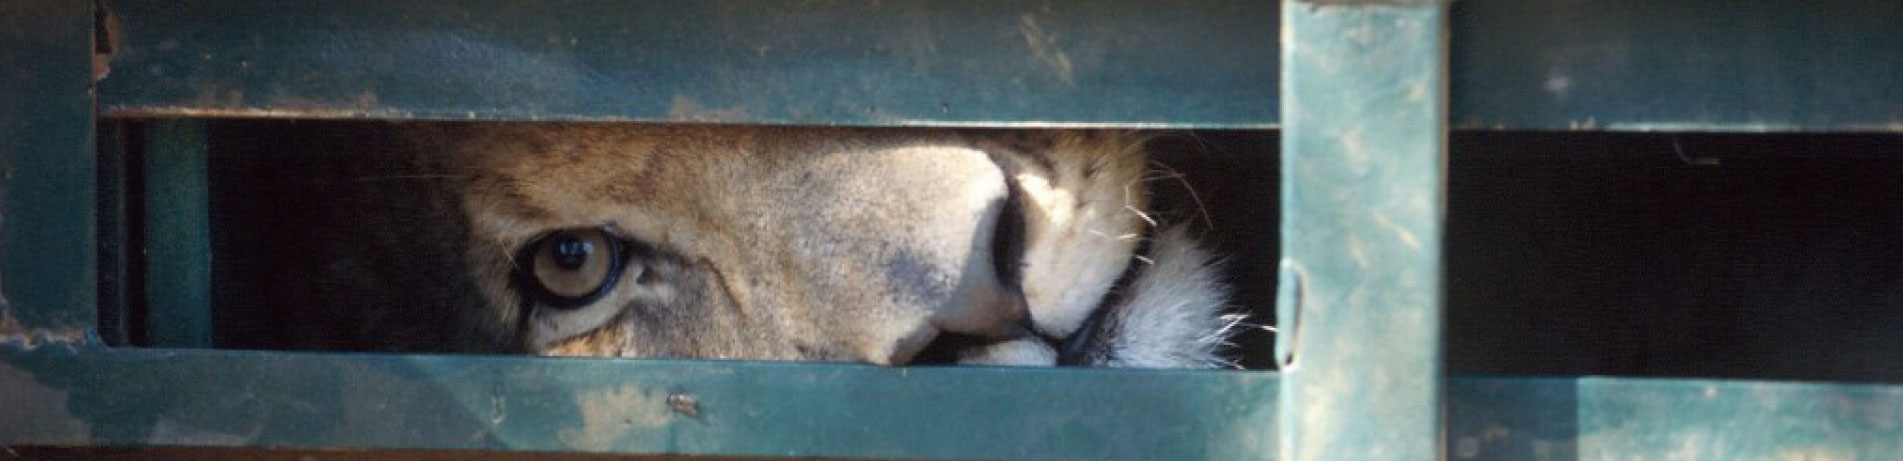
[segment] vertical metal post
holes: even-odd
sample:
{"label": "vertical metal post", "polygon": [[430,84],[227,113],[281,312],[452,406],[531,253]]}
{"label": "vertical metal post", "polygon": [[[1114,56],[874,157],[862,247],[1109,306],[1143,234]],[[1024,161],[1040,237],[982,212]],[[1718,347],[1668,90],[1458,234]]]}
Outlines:
{"label": "vertical metal post", "polygon": [[93,1],[87,0],[0,0],[0,279],[0,344],[43,340],[79,343],[95,330],[97,289],[95,158],[92,112]]}
{"label": "vertical metal post", "polygon": [[147,125],[147,149],[144,155],[145,213],[145,259],[147,330],[151,347],[211,347],[209,190],[204,121],[199,120],[171,119],[153,121]]}
{"label": "vertical metal post", "polygon": [[1446,5],[1440,0],[1284,0],[1282,18],[1282,87],[1283,261],[1278,309],[1282,331],[1276,347],[1286,373],[1281,392],[1281,458],[1291,460],[1433,459],[1442,455],[1441,257],[1446,141]]}

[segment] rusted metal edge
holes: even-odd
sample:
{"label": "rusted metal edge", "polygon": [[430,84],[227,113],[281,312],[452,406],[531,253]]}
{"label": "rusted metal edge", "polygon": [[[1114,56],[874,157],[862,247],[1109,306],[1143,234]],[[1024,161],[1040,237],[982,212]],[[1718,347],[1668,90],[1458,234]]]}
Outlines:
{"label": "rusted metal edge", "polygon": [[43,346],[53,345],[64,346],[70,349],[85,346],[103,345],[96,335],[86,329],[73,327],[48,329],[44,328],[26,328],[12,314],[11,309],[0,307],[0,346],[16,350],[31,351]]}

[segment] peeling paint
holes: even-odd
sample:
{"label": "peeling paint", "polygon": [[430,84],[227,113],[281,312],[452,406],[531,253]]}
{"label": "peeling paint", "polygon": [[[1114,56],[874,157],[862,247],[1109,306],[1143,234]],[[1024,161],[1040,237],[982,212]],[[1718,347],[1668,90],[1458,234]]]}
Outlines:
{"label": "peeling paint", "polygon": [[561,429],[556,436],[567,446],[577,449],[595,451],[605,451],[613,448],[622,437],[629,432],[651,430],[668,426],[673,419],[671,406],[665,393],[650,392],[631,384],[625,384],[617,388],[601,391],[577,393],[575,403],[582,416],[581,427]]}
{"label": "peeling paint", "polygon": [[94,343],[84,329],[71,327],[51,329],[41,328],[29,328],[21,324],[12,314],[11,308],[5,305],[4,299],[0,299],[0,345],[30,351],[46,345],[61,345],[70,348]]}
{"label": "peeling paint", "polygon": [[121,48],[121,34],[118,20],[104,3],[100,2],[96,7],[93,40],[93,55],[92,59],[93,79],[96,82],[105,78],[109,75],[111,68],[110,64]]}

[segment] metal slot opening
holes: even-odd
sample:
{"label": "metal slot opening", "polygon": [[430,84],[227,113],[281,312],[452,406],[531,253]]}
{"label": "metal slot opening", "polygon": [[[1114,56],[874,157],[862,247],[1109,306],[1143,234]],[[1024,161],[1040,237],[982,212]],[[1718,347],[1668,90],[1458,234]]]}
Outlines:
{"label": "metal slot opening", "polygon": [[1903,382],[1903,295],[1903,137],[1895,134],[1698,134],[1460,132],[1451,139],[1447,236],[1447,361],[1451,374],[1604,375]]}
{"label": "metal slot opening", "polygon": [[[108,119],[102,126],[102,172],[124,177],[103,182],[102,222],[109,237],[100,257],[108,269],[101,288],[107,295],[101,329],[111,344],[147,347],[395,352],[509,352],[470,346],[457,327],[468,285],[454,282],[468,277],[457,263],[461,221],[440,219],[462,199],[442,179],[389,155],[395,134],[408,122],[262,119]],[[1250,315],[1232,350],[1237,363],[1248,369],[1273,368],[1268,356],[1275,278],[1278,187],[1275,133],[1267,131],[1163,131],[1150,141],[1154,219],[1190,224],[1202,243],[1222,260],[1223,282],[1234,289],[1236,309]]]}

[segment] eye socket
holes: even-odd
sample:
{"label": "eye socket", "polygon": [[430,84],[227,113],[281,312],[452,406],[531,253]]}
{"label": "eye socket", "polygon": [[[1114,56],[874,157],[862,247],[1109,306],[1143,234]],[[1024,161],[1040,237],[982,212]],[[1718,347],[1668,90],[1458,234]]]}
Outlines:
{"label": "eye socket", "polygon": [[542,305],[565,309],[577,308],[595,301],[610,291],[623,269],[625,255],[620,241],[604,231],[597,229],[574,229],[553,232],[542,237],[528,246],[517,260],[527,264],[517,264],[516,275],[519,286]]}

